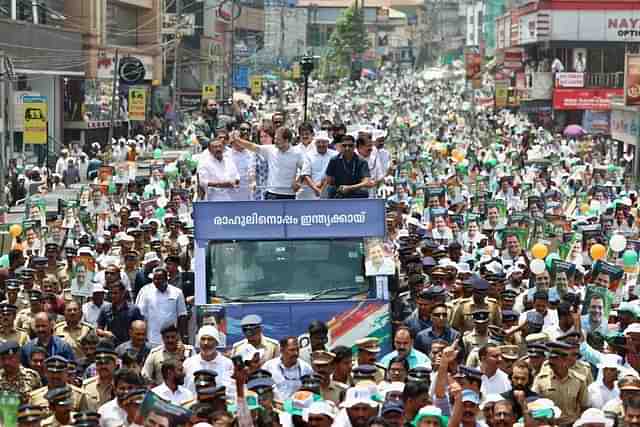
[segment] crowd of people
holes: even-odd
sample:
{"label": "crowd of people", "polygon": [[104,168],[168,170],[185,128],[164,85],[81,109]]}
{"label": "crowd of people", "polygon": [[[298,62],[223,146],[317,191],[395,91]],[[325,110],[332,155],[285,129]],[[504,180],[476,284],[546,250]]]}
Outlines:
{"label": "crowd of people", "polygon": [[[375,80],[324,86],[314,82],[313,91],[333,94],[333,102],[320,95],[310,105],[311,122],[293,122],[281,111],[251,121],[239,109],[231,120],[219,120],[217,101],[204,99],[201,116],[189,130],[194,145],[173,162],[164,164],[159,140],[144,137],[115,141],[111,147],[96,146],[88,153],[75,146],[62,152],[54,173],[13,171],[12,199],[25,203],[25,220],[8,228],[13,239],[0,282],[5,299],[0,306],[0,406],[14,399],[18,426],[92,426],[385,427],[640,426],[640,314],[636,286],[640,225],[636,185],[628,167],[588,136],[567,137],[536,126],[520,114],[476,108],[470,100],[463,81],[428,79],[418,73],[380,74]],[[392,254],[397,285],[391,291],[392,336],[362,338],[348,346],[333,345],[327,323],[310,320],[306,343],[295,337],[267,337],[259,315],[247,315],[240,321],[244,340],[225,344],[216,321],[194,322],[194,260],[192,206],[193,200],[227,201],[377,197],[386,200],[387,250]],[[57,211],[49,213],[37,195],[52,189],[55,176],[64,187],[86,182],[76,200],[60,200]],[[149,177],[140,175],[135,162],[145,156],[153,159]],[[383,341],[391,341],[393,350],[384,353]]]}

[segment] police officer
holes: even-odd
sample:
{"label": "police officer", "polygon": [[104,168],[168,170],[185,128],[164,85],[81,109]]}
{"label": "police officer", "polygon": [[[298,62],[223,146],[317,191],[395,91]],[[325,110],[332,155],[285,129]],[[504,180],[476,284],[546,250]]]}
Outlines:
{"label": "police officer", "polygon": [[320,378],[320,393],[323,399],[333,401],[337,406],[341,401],[341,397],[348,387],[343,384],[332,380],[331,376],[332,376],[334,368],[333,364],[335,357],[333,353],[321,350],[319,351],[314,351],[311,355],[311,363],[315,374]]}
{"label": "police officer", "polygon": [[44,308],[43,301],[44,303],[42,292],[37,289],[32,289],[29,294],[29,308],[23,309],[17,313],[15,324],[16,329],[24,331],[30,336],[35,336],[34,323],[34,316],[38,313],[42,312]]}
{"label": "police officer", "polygon": [[357,358],[355,364],[354,372],[356,367],[363,365],[371,366],[375,368],[374,380],[377,384],[384,380],[386,373],[386,369],[382,366],[376,363],[377,356],[381,350],[378,339],[374,337],[359,339],[355,343],[357,350]]}
{"label": "police officer", "polygon": [[49,417],[42,422],[42,427],[58,427],[70,425],[72,420],[72,413],[73,403],[72,390],[68,387],[60,387],[51,389],[46,393],[45,397],[49,404],[49,408],[52,413]]}
{"label": "police officer", "polygon": [[47,417],[47,410],[39,406],[28,404],[22,404],[18,409],[17,417],[18,427],[41,427],[41,421]]}
{"label": "police officer", "polygon": [[21,366],[20,361],[20,347],[16,341],[6,341],[0,345],[0,389],[14,391],[20,394],[22,403],[28,402],[30,392],[42,386],[39,374],[34,370]]}
{"label": "police officer", "polygon": [[263,351],[262,362],[263,363],[269,360],[279,357],[280,353],[279,344],[277,340],[267,337],[263,334],[262,323],[262,318],[257,315],[247,315],[241,319],[241,326],[245,339],[238,342],[233,345],[232,352],[233,355],[240,355],[248,344],[252,345],[257,349]]}
{"label": "police officer", "polygon": [[404,322],[406,326],[410,329],[412,336],[416,337],[418,333],[432,326],[431,315],[431,311],[436,304],[444,303],[446,295],[444,288],[440,286],[432,286],[428,288],[422,289],[418,295],[416,303],[417,307],[411,315]]}
{"label": "police officer", "polygon": [[489,340],[489,320],[490,312],[485,308],[476,308],[472,314],[473,323],[474,325],[473,330],[465,332],[462,338],[462,344],[467,362],[466,365],[469,366],[477,367],[479,363],[479,358],[477,357],[477,353],[481,347],[487,344]]}
{"label": "police officer", "polygon": [[159,385],[163,383],[161,368],[162,364],[165,360],[178,358],[182,361],[194,354],[193,346],[182,343],[179,338],[176,324],[169,324],[161,329],[161,336],[163,341],[163,345],[154,348],[150,352],[145,362],[142,370],[142,374],[145,379],[153,384]]}
{"label": "police officer", "polygon": [[213,412],[220,410],[224,410],[226,407],[225,394],[226,388],[223,386],[216,386],[216,381],[217,373],[214,371],[206,369],[202,369],[194,372],[194,386],[196,390],[196,397],[193,399],[183,403],[182,406],[189,409],[195,405],[200,403],[204,403],[210,405]]}
{"label": "police officer", "polygon": [[64,358],[60,356],[51,356],[45,360],[45,375],[48,385],[35,390],[30,393],[30,402],[35,405],[47,405],[47,401],[46,396],[49,391],[56,388],[68,387],[71,391],[73,404],[72,411],[91,410],[96,410],[95,406],[84,390],[68,383],[68,361]]}
{"label": "police officer", "polygon": [[77,359],[81,359],[85,356],[81,345],[82,338],[94,330],[93,326],[87,322],[81,321],[82,315],[81,305],[74,301],[70,301],[65,304],[64,315],[65,320],[57,323],[54,329],[54,334],[61,338],[70,345]]}
{"label": "police officer", "polygon": [[99,427],[100,416],[97,412],[86,411],[85,412],[81,412],[73,414],[73,427]]}
{"label": "police officer", "polygon": [[96,365],[97,375],[84,381],[83,386],[85,391],[93,401],[96,408],[98,408],[115,397],[113,386],[113,374],[117,366],[117,353],[112,349],[103,346],[96,349],[95,363]]}
{"label": "police officer", "polygon": [[20,346],[25,345],[29,338],[27,334],[23,331],[18,330],[15,328],[15,324],[17,309],[15,305],[7,303],[2,303],[0,306],[0,342],[7,341],[16,341]]}
{"label": "police officer", "polygon": [[550,399],[557,405],[562,412],[562,418],[556,422],[560,425],[569,424],[574,423],[583,411],[588,408],[588,396],[586,380],[583,376],[569,369],[569,351],[572,347],[565,343],[558,341],[547,343],[549,350],[549,358],[550,370],[540,372],[536,377],[531,390],[537,393],[542,397]]}
{"label": "police officer", "polygon": [[477,275],[474,275],[467,279],[471,284],[473,288],[472,298],[463,298],[453,312],[450,319],[450,323],[453,328],[461,332],[469,331],[473,329],[474,324],[472,316],[474,310],[480,308],[487,309],[490,314],[489,320],[491,324],[500,325],[501,321],[500,316],[500,307],[495,299],[487,297],[489,283]]}

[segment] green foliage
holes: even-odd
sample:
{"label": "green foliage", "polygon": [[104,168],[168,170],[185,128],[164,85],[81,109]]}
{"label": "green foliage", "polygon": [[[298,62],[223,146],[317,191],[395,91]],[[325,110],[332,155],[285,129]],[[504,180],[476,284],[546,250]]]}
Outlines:
{"label": "green foliage", "polygon": [[353,54],[363,54],[369,47],[369,43],[366,30],[364,23],[364,12],[354,4],[343,12],[336,22],[336,28],[332,33],[329,42],[329,51],[327,58],[331,63],[339,69],[343,67],[349,68]]}

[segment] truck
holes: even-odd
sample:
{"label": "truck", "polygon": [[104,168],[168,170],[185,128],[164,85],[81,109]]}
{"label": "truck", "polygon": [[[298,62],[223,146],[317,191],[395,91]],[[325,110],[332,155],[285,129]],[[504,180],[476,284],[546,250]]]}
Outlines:
{"label": "truck", "polygon": [[244,337],[239,323],[245,315],[254,314],[261,316],[263,334],[275,340],[290,336],[301,337],[301,346],[309,345],[304,333],[312,320],[325,321],[329,328],[328,348],[340,345],[353,346],[357,340],[366,337],[378,337],[384,350],[390,350],[391,321],[389,298],[389,282],[394,271],[384,271],[385,275],[366,275],[372,260],[367,260],[367,247],[375,248],[369,252],[379,258],[385,237],[385,205],[383,200],[366,199],[346,200],[296,200],[217,202],[194,202],[195,276],[195,301],[199,325],[211,317],[223,336],[221,347],[229,347]]}

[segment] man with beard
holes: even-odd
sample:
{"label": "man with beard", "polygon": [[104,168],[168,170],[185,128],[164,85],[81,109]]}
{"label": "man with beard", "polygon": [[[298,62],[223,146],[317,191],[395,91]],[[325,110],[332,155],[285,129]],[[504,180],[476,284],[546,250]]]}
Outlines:
{"label": "man with beard", "polygon": [[289,399],[293,393],[299,389],[302,384],[301,379],[304,375],[309,375],[313,373],[311,366],[305,362],[299,359],[299,346],[297,337],[290,336],[284,338],[280,341],[281,357],[269,360],[263,365],[263,369],[270,372],[275,383],[275,397],[279,400],[283,401]]}
{"label": "man with beard", "polygon": [[108,347],[101,347],[96,350],[95,361],[97,373],[96,376],[84,381],[83,387],[89,396],[95,403],[95,407],[99,408],[104,404],[114,398],[113,379],[113,374],[117,365],[117,353]]}
{"label": "man with beard", "polygon": [[119,369],[114,374],[115,398],[101,406],[98,410],[100,417],[100,426],[105,427],[113,425],[126,425],[128,415],[125,406],[127,396],[132,391],[143,387],[143,381],[136,373],[128,369]]}
{"label": "man with beard", "polygon": [[[409,364],[410,369],[421,366],[431,367],[431,362],[426,354],[416,348],[410,332],[409,328],[405,326],[399,326],[396,330],[393,342],[395,350],[383,357],[379,363],[387,369],[388,369],[391,360],[398,356],[406,358]],[[445,308],[445,317],[446,315],[446,306]],[[429,353],[430,351],[430,344],[429,346]]]}
{"label": "man with beard", "polygon": [[[341,406],[341,407],[346,409],[348,419],[339,421],[344,421],[344,427],[366,427],[369,420],[377,414],[378,403],[373,400],[373,396],[369,388],[356,386],[347,390],[346,397]],[[338,420],[335,421],[336,425]]]}
{"label": "man with beard", "polygon": [[162,383],[161,367],[164,360],[172,358],[178,358],[183,359],[191,356],[194,352],[193,347],[182,343],[179,338],[177,327],[173,324],[168,324],[161,329],[161,333],[163,345],[155,348],[151,351],[145,361],[142,371],[142,375],[150,384],[158,385]]}
{"label": "man with beard", "polygon": [[196,391],[194,381],[194,372],[204,369],[211,370],[217,373],[217,383],[223,385],[231,384],[231,377],[234,369],[232,361],[217,351],[217,347],[219,343],[219,332],[213,325],[205,325],[198,332],[197,340],[200,346],[200,353],[187,358],[184,362],[184,372],[186,376],[186,386],[192,393]]}
{"label": "man with beard", "polygon": [[493,409],[493,427],[513,427],[514,424],[517,418],[514,412],[514,406],[512,402],[508,400],[502,400],[495,403]]}
{"label": "man with beard", "polygon": [[213,137],[218,126],[218,107],[216,99],[206,98],[202,100],[201,110],[201,114],[195,123],[196,135],[201,145],[203,150],[205,150],[210,141]]}
{"label": "man with beard", "polygon": [[537,393],[533,392],[530,387],[533,381],[533,372],[531,366],[524,360],[519,360],[512,365],[511,381],[512,389],[501,394],[503,398],[511,403],[515,415],[515,419],[519,419],[522,415],[522,409],[519,403],[519,400],[515,396],[516,392],[522,392],[527,399],[531,397],[539,397]]}
{"label": "man with beard", "polygon": [[162,366],[162,374],[164,381],[162,384],[152,389],[152,391],[164,399],[176,405],[180,405],[184,402],[191,400],[193,396],[192,392],[187,389],[183,386],[185,379],[185,375],[181,361],[173,360],[166,360]]}
{"label": "man with beard", "polygon": [[200,155],[200,161],[197,172],[201,189],[203,193],[208,201],[229,201],[233,200],[233,194],[239,186],[240,182],[240,176],[232,157],[224,155],[226,134],[219,135],[217,139],[210,141],[208,145],[208,151]]}

